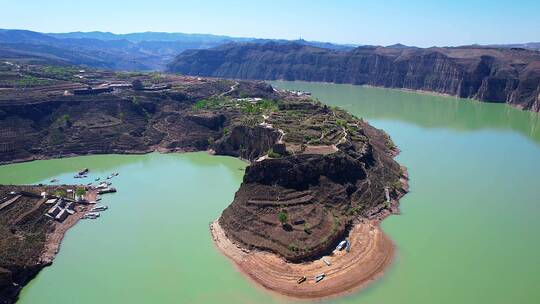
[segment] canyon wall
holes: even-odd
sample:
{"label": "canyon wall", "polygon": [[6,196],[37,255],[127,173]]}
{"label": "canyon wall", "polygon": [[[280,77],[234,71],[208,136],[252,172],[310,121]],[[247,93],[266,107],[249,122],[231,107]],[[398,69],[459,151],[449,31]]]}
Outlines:
{"label": "canyon wall", "polygon": [[465,98],[471,98],[487,102],[506,103],[526,110],[540,111],[540,52],[522,49],[476,47],[432,48],[425,49],[400,46],[388,47],[359,47],[350,51],[337,51],[291,43],[239,44],[232,43],[218,48],[203,50],[191,50],[181,53],[169,66],[170,71],[191,75],[233,78],[241,79],[276,80],[297,80],[319,82],[345,83],[435,92]]}

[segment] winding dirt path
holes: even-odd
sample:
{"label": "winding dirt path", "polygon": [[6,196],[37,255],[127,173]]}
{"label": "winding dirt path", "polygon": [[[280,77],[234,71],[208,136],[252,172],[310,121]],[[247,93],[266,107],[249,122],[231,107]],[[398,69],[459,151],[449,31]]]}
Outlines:
{"label": "winding dirt path", "polygon": [[[299,299],[321,299],[334,297],[359,290],[380,277],[393,260],[395,250],[392,241],[382,231],[375,220],[356,224],[350,233],[351,251],[336,251],[331,255],[325,257],[332,265],[327,265],[321,260],[297,264],[288,262],[276,255],[271,253],[258,251],[247,251],[237,246],[227,237],[217,221],[210,225],[211,233],[215,244],[221,252],[234,262],[238,269],[250,279],[267,290],[277,294]],[[314,282],[314,277],[322,273],[326,275],[324,279],[318,283]],[[300,285],[296,281],[304,275],[308,279]]]}

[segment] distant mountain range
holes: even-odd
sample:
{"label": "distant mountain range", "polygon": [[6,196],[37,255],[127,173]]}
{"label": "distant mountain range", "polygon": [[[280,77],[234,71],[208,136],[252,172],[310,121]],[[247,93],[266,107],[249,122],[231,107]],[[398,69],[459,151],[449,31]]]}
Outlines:
{"label": "distant mountain range", "polygon": [[[108,32],[97,32],[43,33],[25,30],[0,30],[0,59],[6,59],[43,63],[80,65],[117,70],[164,70],[169,63],[180,53],[189,49],[209,49],[232,43],[254,43],[261,44],[272,42],[286,44],[292,42],[297,44],[317,47],[342,52],[350,51],[357,47],[372,47],[349,44],[338,44],[323,42],[301,40],[265,39],[234,37],[220,35],[155,32],[149,32],[122,34],[116,34]],[[540,50],[540,43],[527,43],[524,44],[500,45],[496,47],[513,48],[524,48]],[[394,44],[392,48],[412,48],[401,44]]]}
{"label": "distant mountain range", "polygon": [[540,111],[540,52],[516,47],[484,47],[480,46],[417,48],[398,44],[388,47],[362,46],[346,51],[338,51],[294,43],[278,43],[270,42],[265,44],[247,43],[233,43],[206,50],[187,50],[180,54],[169,66],[170,71],[191,75],[244,79],[274,80],[278,79],[341,83],[363,84],[384,87],[428,91],[492,102],[508,103],[520,108]]}
{"label": "distant mountain range", "polygon": [[[42,33],[25,30],[0,30],[0,58],[46,62],[56,64],[71,64],[118,70],[163,70],[174,57],[183,51],[189,49],[207,49],[233,42],[246,42],[263,43],[271,41],[289,42],[285,40],[277,40],[246,38],[239,38],[214,35],[152,32],[123,34],[116,34],[105,32]],[[314,41],[296,40],[297,43],[337,50],[350,50],[356,45],[343,45]]]}

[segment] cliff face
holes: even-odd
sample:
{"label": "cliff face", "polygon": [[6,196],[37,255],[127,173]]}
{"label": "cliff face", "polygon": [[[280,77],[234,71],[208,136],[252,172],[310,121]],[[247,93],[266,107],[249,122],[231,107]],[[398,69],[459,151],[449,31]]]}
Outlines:
{"label": "cliff face", "polygon": [[190,75],[195,75],[247,79],[272,80],[296,80],[355,84],[429,91],[490,102],[507,103],[525,109],[540,111],[540,52],[521,49],[476,48],[472,47],[442,48],[360,47],[347,52],[342,52],[296,44],[266,43],[268,44],[232,44],[208,50],[192,50],[181,53],[169,66],[169,70]]}

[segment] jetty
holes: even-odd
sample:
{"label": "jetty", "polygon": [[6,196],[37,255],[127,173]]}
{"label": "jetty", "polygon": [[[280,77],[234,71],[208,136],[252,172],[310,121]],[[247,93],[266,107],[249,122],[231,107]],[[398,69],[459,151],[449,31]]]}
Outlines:
{"label": "jetty", "polygon": [[106,188],[105,188],[98,190],[98,194],[102,194],[113,193],[117,192],[116,188],[110,187]]}

